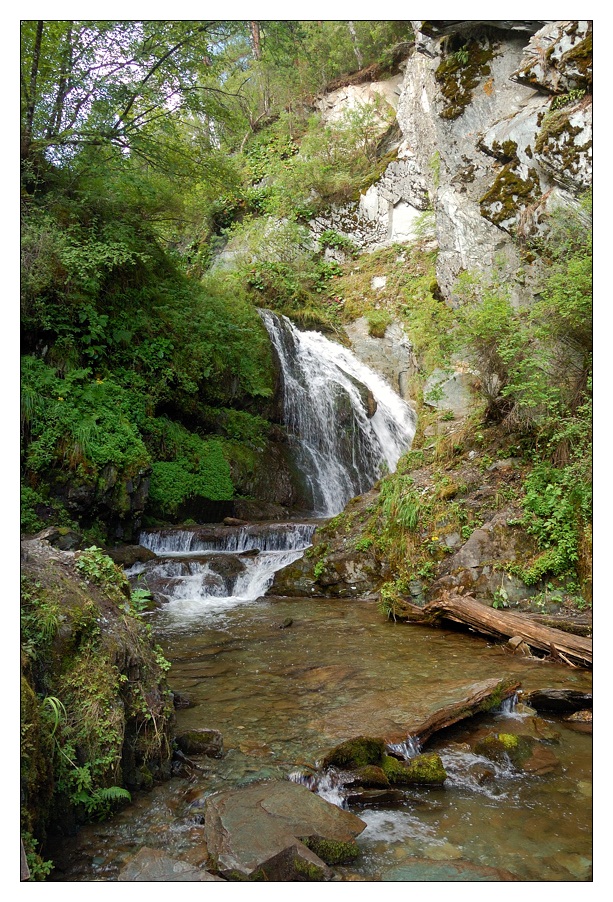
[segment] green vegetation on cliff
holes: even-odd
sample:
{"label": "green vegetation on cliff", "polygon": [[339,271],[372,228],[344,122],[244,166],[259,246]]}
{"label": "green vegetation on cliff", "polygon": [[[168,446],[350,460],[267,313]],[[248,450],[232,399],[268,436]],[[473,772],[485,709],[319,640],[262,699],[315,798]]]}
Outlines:
{"label": "green vegetation on cliff", "polygon": [[[411,34],[405,22],[123,22],[26,21],[22,23],[22,442],[23,529],[31,533],[52,522],[79,526],[102,538],[129,537],[143,515],[171,520],[192,501],[228,501],[249,484],[255,459],[252,435],[258,432],[257,455],[265,454],[274,410],[275,375],[270,347],[255,305],[277,307],[311,322],[332,321],[332,306],[319,301],[339,267],[308,247],[301,221],[313,196],[320,205],[354,193],[377,172],[380,109],[366,107],[323,129],[313,116],[312,98],[331,80],[370,66],[370,77],[392,71],[398,60],[394,48]],[[229,242],[240,246],[232,273],[209,271],[216,253]],[[270,216],[288,218],[278,235],[279,222]]]}

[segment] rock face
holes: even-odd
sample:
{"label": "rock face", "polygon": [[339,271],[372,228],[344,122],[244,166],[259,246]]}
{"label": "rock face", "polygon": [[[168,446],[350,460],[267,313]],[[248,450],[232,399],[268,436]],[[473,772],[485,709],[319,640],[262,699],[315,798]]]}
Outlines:
{"label": "rock face", "polygon": [[[208,850],[222,875],[235,879],[298,880],[329,880],[333,874],[323,859],[308,847],[315,848],[329,859],[357,852],[354,841],[366,826],[360,818],[325,801],[303,786],[289,782],[257,783],[237,790],[222,791],[207,798],[205,816],[205,838]],[[331,854],[335,846],[336,854]]]}
{"label": "rock face", "polygon": [[479,599],[489,601],[497,591],[504,589],[506,601],[513,603],[529,595],[532,590],[517,577],[502,573],[499,565],[525,559],[537,551],[536,545],[524,531],[513,524],[517,522],[520,513],[514,506],[509,506],[496,514],[480,528],[476,529],[459,550],[444,562],[441,574],[431,588],[431,594],[434,598],[441,590],[462,587]]}
{"label": "rock face", "polygon": [[523,287],[516,278],[520,263],[510,235],[529,232],[535,225],[534,209],[552,199],[572,204],[575,191],[591,182],[591,24],[585,22],[547,23],[526,45],[525,33],[471,23],[455,23],[453,37],[433,37],[417,32],[418,51],[408,62],[397,117],[404,136],[403,153],[409,156],[428,185],[436,216],[436,232],[440,251],[437,266],[437,280],[445,296],[451,297],[454,280],[462,270],[489,268],[503,251],[516,298],[523,298]]}
{"label": "rock face", "polygon": [[[444,297],[453,300],[454,281],[463,270],[484,271],[501,264],[516,303],[529,298],[530,282],[537,275],[519,256],[514,237],[528,238],[541,230],[542,213],[557,205],[574,205],[576,193],[588,187],[592,181],[591,146],[592,27],[589,21],[511,22],[456,21],[432,23],[413,22],[417,43],[407,61],[396,107],[401,136],[395,144],[396,155],[377,182],[364,191],[357,203],[334,209],[310,223],[315,238],[329,227],[337,230],[363,248],[373,248],[396,242],[412,241],[426,229],[423,212],[433,210],[438,247],[437,278]],[[321,101],[321,109],[333,110],[341,98],[346,105],[357,100],[336,91]]]}
{"label": "rock face", "polygon": [[399,323],[393,322],[387,327],[382,338],[372,336],[369,332],[369,324],[366,317],[361,317],[344,327],[351,344],[351,349],[361,361],[383,376],[394,389],[406,400],[410,400],[408,379],[418,371],[418,366],[411,342]]}

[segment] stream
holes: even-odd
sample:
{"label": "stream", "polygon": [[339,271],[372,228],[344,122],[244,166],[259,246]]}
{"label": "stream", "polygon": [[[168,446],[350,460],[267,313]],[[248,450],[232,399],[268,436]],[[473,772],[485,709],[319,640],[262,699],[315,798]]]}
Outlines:
{"label": "stream", "polygon": [[[406,868],[419,863],[423,880],[484,879],[482,869],[497,868],[522,881],[586,881],[591,879],[592,736],[579,725],[546,717],[559,733],[559,741],[550,743],[559,762],[553,771],[541,776],[521,774],[475,755],[467,744],[486,731],[516,732],[524,718],[508,703],[498,712],[471,718],[433,737],[425,749],[439,752],[448,776],[441,788],[415,786],[398,801],[367,806],[354,801],[334,782],[316,779],[315,765],[333,746],[350,737],[390,735],[416,714],[458,701],[475,681],[513,676],[525,690],[563,687],[591,693],[591,673],[549,661],[511,656],[504,647],[472,634],[387,621],[374,601],[267,597],[275,572],[305,554],[318,521],[341,511],[350,498],[370,488],[386,468],[393,471],[401,454],[410,447],[416,425],[412,409],[378,376],[345,349],[316,333],[300,333],[285,318],[261,311],[281,368],[288,436],[310,495],[313,520],[146,530],[139,541],[157,556],[128,570],[131,584],[146,586],[162,604],[148,616],[155,637],[172,665],[168,680],[174,692],[186,695],[192,706],[177,709],[177,732],[205,727],[223,733],[224,757],[198,759],[203,769],[134,795],[133,803],[105,823],[87,826],[53,853],[57,868],[52,879],[64,881],[111,881],[143,845],[198,866],[207,864],[202,811],[208,794],[266,779],[302,781],[330,802],[355,811],[368,825],[357,840],[362,855],[351,865],[335,868],[343,880],[408,880]],[[417,750],[407,741],[402,750],[409,756]]]}
{"label": "stream", "polygon": [[[562,687],[591,692],[591,674],[541,660],[518,658],[474,635],[386,621],[373,601],[265,597],[249,598],[249,588],[259,590],[279,566],[303,552],[298,548],[269,548],[283,543],[296,546],[316,525],[303,523],[226,527],[229,552],[201,546],[219,543],[198,539],[198,530],[173,530],[144,534],[142,541],[157,548],[158,559],[128,571],[132,580],[149,576],[159,591],[165,589],[169,600],[150,617],[155,635],[172,664],[172,689],[188,696],[193,707],[177,710],[177,729],[215,728],[224,734],[224,758],[199,760],[205,771],[191,779],[177,778],[138,796],[134,803],[107,823],[83,828],[64,848],[62,880],[115,880],[121,868],[142,845],[164,849],[169,855],[198,864],[204,862],[202,808],[207,794],[262,779],[304,780],[322,754],[349,735],[376,734],[404,718],[416,706],[437,706],[455,698],[460,688],[490,677],[515,676],[524,690]],[[460,723],[426,745],[439,752],[449,776],[442,788],[415,787],[405,801],[396,805],[352,808],[368,825],[357,841],[363,855],[351,866],[338,869],[348,879],[403,880],[403,864],[421,858],[430,868],[449,862],[504,869],[524,881],[578,881],[590,879],[592,736],[559,719],[546,718],[561,735],[553,749],[561,763],[554,773],[533,777],[496,766],[495,778],[480,782],[484,759],[478,759],[465,744],[487,728],[512,733],[522,718],[508,710]],[[237,594],[220,595],[219,557],[248,565],[233,576]],[[338,789],[323,782],[317,792],[337,805],[348,805]],[[213,581],[206,590],[206,575],[214,573]],[[264,546],[255,557],[249,554],[257,545]]]}

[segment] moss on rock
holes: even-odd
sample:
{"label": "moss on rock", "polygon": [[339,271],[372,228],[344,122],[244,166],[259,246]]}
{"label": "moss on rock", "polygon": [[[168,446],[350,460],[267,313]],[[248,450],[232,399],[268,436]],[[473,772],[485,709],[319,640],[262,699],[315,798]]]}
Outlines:
{"label": "moss on rock", "polygon": [[413,784],[428,785],[442,785],[447,777],[447,775],[440,758],[435,752],[418,755],[406,762],[401,761],[391,756],[384,756],[382,768],[391,785],[409,785]]}
{"label": "moss on rock", "polygon": [[518,162],[514,160],[503,167],[496,177],[494,183],[480,199],[480,211],[482,216],[498,226],[510,230],[513,226],[521,210],[533,201],[539,195],[540,187],[538,176],[535,170],[530,168],[527,173],[527,177],[523,177]]}
{"label": "moss on rock", "polygon": [[515,768],[522,769],[523,763],[532,755],[534,740],[527,737],[509,733],[494,733],[486,736],[477,742],[474,749],[476,753],[498,763],[505,764],[508,759]]}
{"label": "moss on rock", "polygon": [[440,114],[443,119],[453,120],[458,118],[470,102],[474,91],[481,79],[490,75],[491,70],[489,64],[494,55],[494,46],[487,37],[472,37],[464,45],[453,52],[449,52],[435,71],[435,76],[446,104]]}
{"label": "moss on rock", "polygon": [[385,742],[381,739],[369,737],[356,737],[338,745],[325,756],[322,762],[323,768],[336,767],[343,769],[354,769],[371,765],[380,765],[383,759],[386,747]]}
{"label": "moss on rock", "polygon": [[309,837],[302,840],[306,846],[327,864],[333,866],[347,863],[356,859],[360,853],[360,849],[355,841],[336,841],[318,837]]}

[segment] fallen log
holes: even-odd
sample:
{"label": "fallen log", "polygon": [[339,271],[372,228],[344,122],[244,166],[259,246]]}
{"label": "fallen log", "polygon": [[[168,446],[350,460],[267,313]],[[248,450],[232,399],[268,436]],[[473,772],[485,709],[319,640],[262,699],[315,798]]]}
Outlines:
{"label": "fallen log", "polygon": [[584,666],[592,666],[592,639],[572,634],[537,623],[527,615],[515,612],[498,610],[483,604],[472,597],[453,593],[446,593],[421,608],[422,621],[433,623],[440,620],[450,620],[464,625],[478,632],[498,638],[503,637],[511,638],[518,636],[531,647],[548,653],[563,660],[575,661]]}
{"label": "fallen log", "polygon": [[476,683],[467,688],[466,695],[456,702],[447,705],[435,711],[427,718],[419,722],[414,722],[408,725],[408,735],[417,741],[421,747],[433,734],[474,715],[494,710],[499,707],[504,700],[512,697],[520,686],[519,682],[513,679],[491,679]]}

